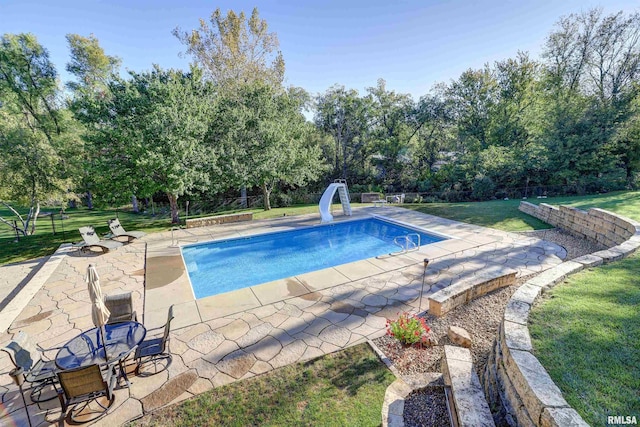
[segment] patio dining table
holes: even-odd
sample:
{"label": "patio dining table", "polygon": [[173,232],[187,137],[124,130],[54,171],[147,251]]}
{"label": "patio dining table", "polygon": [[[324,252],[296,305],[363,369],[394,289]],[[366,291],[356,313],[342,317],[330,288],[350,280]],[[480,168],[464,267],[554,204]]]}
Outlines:
{"label": "patio dining table", "polygon": [[89,366],[93,364],[104,365],[115,368],[115,364],[119,365],[121,376],[129,383],[123,363],[126,359],[144,339],[146,334],[146,328],[140,323],[131,321],[104,325],[104,340],[99,328],[93,328],[76,336],[60,348],[55,358],[56,365],[59,369],[66,370]]}

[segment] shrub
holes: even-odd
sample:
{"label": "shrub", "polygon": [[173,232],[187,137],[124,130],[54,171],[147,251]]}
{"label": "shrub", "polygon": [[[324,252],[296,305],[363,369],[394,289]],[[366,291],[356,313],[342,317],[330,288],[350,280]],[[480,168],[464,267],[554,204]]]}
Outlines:
{"label": "shrub", "polygon": [[292,205],[292,198],[289,194],[285,193],[280,193],[276,195],[275,199],[275,203],[276,207],[288,207]]}
{"label": "shrub", "polygon": [[430,343],[430,339],[429,335],[430,329],[423,318],[421,318],[416,315],[410,315],[406,312],[401,314],[397,320],[394,321],[387,319],[387,335],[393,336],[405,345],[410,345],[418,343],[423,345],[427,345]]}
{"label": "shrub", "polygon": [[472,197],[477,200],[490,200],[494,196],[495,188],[495,184],[491,178],[482,174],[478,174],[475,178],[472,184]]}

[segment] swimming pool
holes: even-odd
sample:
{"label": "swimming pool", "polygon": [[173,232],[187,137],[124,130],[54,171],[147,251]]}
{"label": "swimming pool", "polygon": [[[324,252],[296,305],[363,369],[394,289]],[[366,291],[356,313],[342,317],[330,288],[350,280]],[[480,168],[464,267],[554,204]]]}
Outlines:
{"label": "swimming pool", "polygon": [[[415,233],[420,235],[421,245],[437,242],[447,238],[413,228],[377,218],[368,218],[303,228],[299,229],[183,246],[181,249],[195,297],[201,298],[339,265],[395,252],[400,249],[394,242],[395,238]],[[416,242],[417,238],[412,234],[411,239]]]}

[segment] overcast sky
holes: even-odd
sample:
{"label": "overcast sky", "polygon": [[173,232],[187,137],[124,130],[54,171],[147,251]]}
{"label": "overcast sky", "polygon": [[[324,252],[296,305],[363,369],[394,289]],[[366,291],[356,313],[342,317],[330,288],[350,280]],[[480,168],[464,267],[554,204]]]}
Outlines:
{"label": "overcast sky", "polygon": [[0,28],[3,33],[32,32],[48,51],[63,81],[70,79],[64,69],[70,57],[65,34],[95,35],[107,53],[122,58],[122,68],[140,71],[150,69],[154,62],[165,68],[188,68],[189,59],[178,57],[184,46],[170,33],[176,26],[189,30],[197,27],[199,18],[208,18],[214,9],[244,11],[249,14],[256,5],[272,31],[277,33],[286,65],[286,84],[303,87],[314,95],[337,83],[364,93],[365,88],[375,86],[377,78],[385,78],[389,89],[419,97],[427,93],[434,84],[455,79],[465,70],[515,56],[518,50],[525,51],[538,58],[547,35],[561,16],[601,6],[608,14],[622,10],[628,13],[640,11],[640,3],[636,0],[593,1],[589,0],[449,1],[396,1],[392,0],[340,1],[269,1],[127,0],[0,0]]}

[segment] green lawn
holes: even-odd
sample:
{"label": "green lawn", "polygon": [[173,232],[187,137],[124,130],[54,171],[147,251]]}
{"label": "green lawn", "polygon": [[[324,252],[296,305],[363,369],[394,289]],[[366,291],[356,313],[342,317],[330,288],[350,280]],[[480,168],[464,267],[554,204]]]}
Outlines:
{"label": "green lawn", "polygon": [[[110,231],[106,222],[112,218],[119,218],[125,229],[130,230],[143,230],[150,232],[170,229],[170,221],[168,217],[154,218],[148,215],[136,214],[120,210],[89,210],[85,208],[69,209],[65,211],[65,219],[61,219],[59,208],[55,209],[43,208],[41,212],[54,212],[55,236],[53,233],[53,229],[50,217],[38,218],[35,236],[20,237],[16,242],[15,232],[5,224],[0,224],[0,264],[22,261],[51,254],[64,242],[77,242],[81,240],[78,228],[82,226],[93,225],[98,233],[102,235]],[[0,209],[0,215],[6,218],[11,214],[5,209]]]}
{"label": "green lawn", "polygon": [[[520,200],[495,200],[497,201],[456,203],[434,203],[404,206],[424,213],[483,226],[509,231],[524,231],[537,229],[548,228],[548,225],[519,211]],[[526,200],[534,204],[545,203],[555,205],[567,205],[586,210],[593,207],[609,210],[636,220],[640,221],[640,191],[630,191],[626,192],[616,192],[599,195],[579,196],[571,196],[541,199],[532,199]]]}
{"label": "green lawn", "polygon": [[608,415],[634,415],[640,418],[640,281],[640,254],[623,260],[572,276],[563,284],[553,289],[532,311],[530,318],[530,329],[536,355],[560,388],[569,404],[591,425],[606,425]]}
{"label": "green lawn", "polygon": [[287,366],[264,375],[211,390],[189,400],[182,404],[160,410],[133,423],[137,426],[237,426],[261,425],[276,426],[375,426],[380,424],[382,403],[386,388],[396,379],[366,343],[357,346],[310,361]]}

